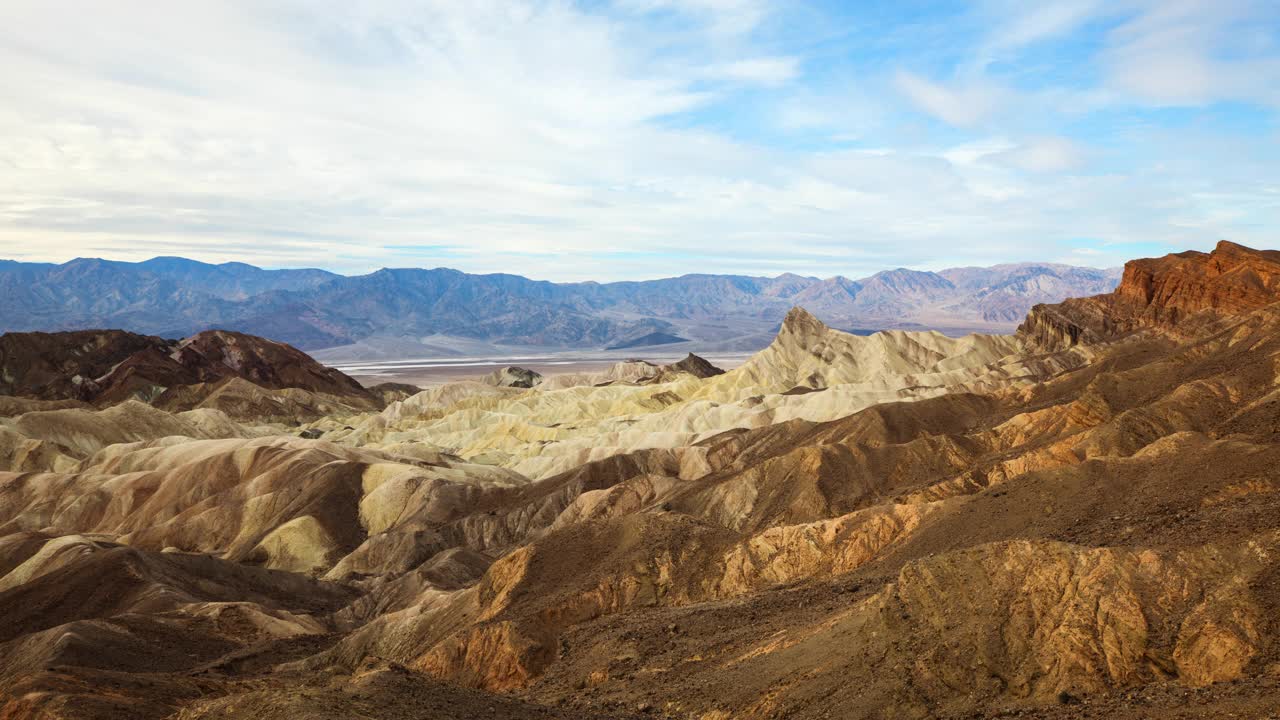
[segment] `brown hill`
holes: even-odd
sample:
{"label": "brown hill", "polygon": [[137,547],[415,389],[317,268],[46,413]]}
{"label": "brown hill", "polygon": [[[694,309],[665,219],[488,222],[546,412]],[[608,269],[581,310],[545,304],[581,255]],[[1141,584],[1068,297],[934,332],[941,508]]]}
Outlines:
{"label": "brown hill", "polygon": [[162,353],[170,346],[169,342],[157,337],[144,336],[119,330],[56,332],[6,333],[0,336],[0,394],[52,400],[59,399],[93,400],[101,392],[94,379],[107,375],[120,363],[131,356],[151,350]]}
{"label": "brown hill", "polygon": [[339,371],[320,364],[304,353],[288,345],[245,334],[211,329],[180,341],[169,355],[178,363],[200,377],[201,382],[228,377],[237,377],[268,389],[294,388],[338,396],[368,396],[359,383]]}
{"label": "brown hill", "polygon": [[[192,401],[189,386],[202,386],[210,393],[230,380],[243,380],[265,390],[297,389],[370,408],[381,404],[380,399],[337,370],[323,366],[293,347],[258,337],[219,330],[206,331],[180,341],[171,341],[114,330],[55,333],[8,333],[0,336],[0,393],[48,400],[73,399],[104,405],[135,399],[188,410],[200,404]],[[174,394],[187,398],[175,404]]]}
{"label": "brown hill", "polygon": [[683,372],[702,379],[724,374],[724,370],[715,366],[705,359],[690,352],[685,358],[675,363],[665,366],[664,370],[674,373]]}

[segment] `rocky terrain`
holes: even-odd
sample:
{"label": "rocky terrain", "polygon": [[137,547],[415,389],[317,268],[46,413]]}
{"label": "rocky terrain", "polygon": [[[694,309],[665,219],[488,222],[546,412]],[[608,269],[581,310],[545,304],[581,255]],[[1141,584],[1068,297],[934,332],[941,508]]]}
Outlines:
{"label": "rocky terrain", "polygon": [[412,386],[377,386],[366,390],[350,377],[318,363],[293,347],[265,339],[226,331],[207,331],[177,342],[115,330],[54,333],[8,333],[0,336],[0,433],[0,466],[12,469],[47,469],[69,467],[109,445],[174,436],[191,438],[248,437],[277,434],[316,418],[338,419],[379,409],[418,392]]}
{"label": "rocky terrain", "polygon": [[323,366],[293,347],[262,338],[221,330],[205,331],[176,342],[115,330],[54,333],[7,333],[0,337],[0,391],[6,395],[46,400],[74,399],[101,406],[135,399],[171,409],[199,407],[217,392],[244,382],[266,391],[294,390],[317,396],[327,396],[365,408],[374,404],[374,394],[337,370]]}
{"label": "rocky terrain", "polygon": [[[515,368],[409,395],[396,387],[363,394],[298,357],[228,333],[174,342],[127,334],[4,336],[0,471],[0,718],[759,718],[1266,718],[1280,713],[1280,282],[1280,254],[1222,243],[1215,251],[1130,262],[1114,292],[1033,308],[1016,334],[950,337],[934,332],[843,333],[799,307],[787,313],[771,345],[727,373],[694,356],[668,366],[628,360],[602,373],[541,376]],[[285,422],[248,405],[226,409],[160,401],[212,383],[246,394],[303,393],[342,404]],[[145,382],[113,380],[135,366]],[[942,292],[924,281],[910,293]]]}
{"label": "rocky terrain", "polygon": [[1031,263],[927,272],[896,269],[856,281],[841,277],[823,279],[787,274],[774,278],[699,274],[642,282],[556,284],[510,275],[472,275],[449,269],[384,269],[364,276],[344,277],[316,270],[265,270],[238,263],[212,265],[179,258],[158,258],[138,264],[81,258],[61,265],[0,262],[0,331],[73,330],[108,327],[164,336],[184,336],[215,327],[272,338],[306,349],[341,347],[345,359],[374,357],[392,349],[403,357],[453,353],[503,355],[495,347],[621,349],[676,345],[682,350],[756,350],[767,345],[789,308],[802,305],[837,328],[936,328],[956,334],[974,330],[1011,331],[1033,304],[1109,291],[1116,285],[1118,271]]}
{"label": "rocky terrain", "polygon": [[1243,313],[1270,305],[1280,290],[1280,251],[1257,251],[1222,240],[1211,253],[1190,251],[1160,258],[1134,261],[1127,264],[1120,284],[1112,293],[1085,298],[1073,298],[1056,305],[1038,305],[1032,309],[1019,331],[1047,348],[1115,340],[1139,330],[1161,333],[1176,338],[1197,337]]}

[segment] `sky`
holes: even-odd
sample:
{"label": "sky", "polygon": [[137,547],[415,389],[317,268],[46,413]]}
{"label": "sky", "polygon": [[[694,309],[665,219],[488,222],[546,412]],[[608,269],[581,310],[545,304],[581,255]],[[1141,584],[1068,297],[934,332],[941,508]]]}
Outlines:
{"label": "sky", "polygon": [[0,258],[62,262],[78,256],[138,260],[160,255],[361,273],[384,267],[452,267],[471,272],[509,272],[552,281],[642,279],[695,272],[864,276],[890,267],[927,269],[1033,260],[1111,268],[1130,258],[1212,247],[1220,239],[1276,249],[1280,240],[1280,0],[1024,0],[833,2],[798,0],[380,0],[4,1],[0,34]]}

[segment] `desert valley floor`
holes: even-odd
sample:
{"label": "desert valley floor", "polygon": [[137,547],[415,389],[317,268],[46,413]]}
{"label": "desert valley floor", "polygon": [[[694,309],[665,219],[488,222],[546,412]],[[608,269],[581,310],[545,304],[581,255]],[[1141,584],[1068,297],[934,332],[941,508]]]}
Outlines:
{"label": "desert valley floor", "polygon": [[[637,358],[637,350],[626,354],[610,353],[583,353],[533,354],[494,357],[438,358],[367,361],[348,359],[327,362],[330,366],[354,378],[363,385],[370,386],[386,383],[410,384],[424,389],[459,381],[481,381],[495,370],[513,366],[531,370],[543,376],[603,374],[618,365]],[[705,353],[699,355],[718,368],[731,370],[749,359],[751,354]],[[663,354],[660,348],[647,348],[639,355],[647,362],[660,365],[677,363],[682,357]]]}
{"label": "desert valley floor", "polygon": [[770,346],[725,368],[700,357],[595,365],[553,375],[501,368],[480,380],[447,378],[424,390],[399,382],[364,385],[286,345],[245,334],[209,330],[180,341],[110,330],[0,336],[0,719],[607,718],[1260,718],[1280,716],[1280,253],[1222,243],[1214,250],[1129,262],[1115,292],[1034,307],[1015,334],[951,337],[935,332],[840,333],[800,307],[791,311]]}

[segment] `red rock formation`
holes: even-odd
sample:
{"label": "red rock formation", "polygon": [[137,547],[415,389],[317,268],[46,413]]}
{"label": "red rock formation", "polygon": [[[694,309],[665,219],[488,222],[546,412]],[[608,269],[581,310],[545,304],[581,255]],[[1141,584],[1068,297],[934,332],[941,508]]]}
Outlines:
{"label": "red rock formation", "polygon": [[1225,314],[1237,314],[1253,310],[1280,300],[1280,251],[1265,251],[1255,250],[1222,240],[1210,254],[1193,251],[1166,256],[1158,259],[1143,259],[1127,262],[1121,282],[1114,294],[1132,304],[1146,308],[1157,318],[1175,322],[1180,316],[1210,310]]}
{"label": "red rock formation", "polygon": [[1188,251],[1159,258],[1128,261],[1120,285],[1112,293],[1085,298],[1070,299],[1058,304],[1034,306],[1018,332],[1036,345],[1048,348],[1105,342],[1145,328],[1178,338],[1197,337],[1223,318],[1244,313],[1280,301],[1280,251],[1256,250],[1222,240],[1211,253]]}

